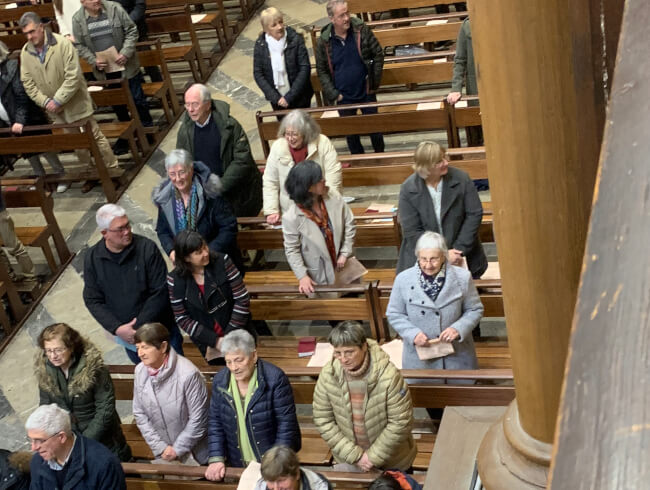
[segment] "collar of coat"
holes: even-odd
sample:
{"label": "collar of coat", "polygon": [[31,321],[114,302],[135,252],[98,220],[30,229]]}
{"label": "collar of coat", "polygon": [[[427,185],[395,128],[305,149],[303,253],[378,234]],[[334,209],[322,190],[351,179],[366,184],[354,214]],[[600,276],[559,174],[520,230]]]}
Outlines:
{"label": "collar of coat", "polygon": [[[68,387],[68,392],[71,397],[77,395],[84,393],[91,389],[96,381],[98,371],[104,367],[102,355],[95,345],[88,340],[82,338],[82,342],[84,346],[84,350],[79,359],[73,360],[69,368]],[[40,390],[41,389],[56,396],[61,396],[62,394],[56,381],[59,368],[50,364],[45,354],[44,350],[40,350],[35,357],[35,371]]]}
{"label": "collar of coat", "polygon": [[[391,364],[389,356],[384,352],[376,341],[372,339],[367,339],[368,349],[368,353],[370,357],[370,362],[369,371],[366,379],[367,381],[367,391],[370,392],[374,387],[383,374],[386,369]],[[331,361],[331,368],[335,377],[337,378],[337,382],[342,385],[347,383],[344,370],[341,364],[338,360],[334,359]]]}
{"label": "collar of coat", "polygon": [[[286,45],[287,47],[295,41],[297,35],[302,35],[297,33],[293,28],[289,26],[285,26],[286,38]],[[265,33],[263,30],[259,35],[256,42],[267,48],[267,42],[265,38]],[[286,46],[285,49],[286,51]]]}
{"label": "collar of coat", "polygon": [[[443,185],[442,190],[440,218],[442,222],[452,205],[461,195],[461,171],[450,166],[447,173],[442,179]],[[404,191],[408,193],[411,199],[415,199],[423,196],[427,196],[427,202],[431,202],[428,191],[426,181],[415,173],[405,181],[403,185]],[[431,211],[433,214],[433,203],[431,203]],[[439,223],[439,228],[442,229],[442,223]]]}
{"label": "collar of coat", "polygon": [[[320,37],[326,44],[331,39],[334,28],[332,23],[328,23],[321,31]],[[363,25],[363,21],[355,17],[350,16],[350,23],[353,30],[356,33],[360,31]]]}
{"label": "collar of coat", "polygon": [[[55,46],[58,42],[55,34],[51,32],[48,28],[44,28],[45,30],[45,43],[48,47],[48,49],[53,46]],[[27,42],[25,46],[26,51],[30,54],[34,56],[40,56],[31,42]]]}

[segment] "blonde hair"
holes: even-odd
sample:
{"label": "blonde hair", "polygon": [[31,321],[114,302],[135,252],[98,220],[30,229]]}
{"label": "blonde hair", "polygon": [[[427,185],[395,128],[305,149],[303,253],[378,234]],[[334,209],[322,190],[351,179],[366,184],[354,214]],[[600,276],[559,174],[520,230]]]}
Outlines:
{"label": "blonde hair", "polygon": [[273,7],[269,7],[261,12],[260,16],[260,20],[263,30],[264,30],[274,21],[278,20],[283,19],[283,15],[277,8]]}
{"label": "blonde hair", "polygon": [[440,146],[438,143],[430,141],[420,142],[414,153],[414,162],[413,167],[414,171],[424,179],[427,178],[432,167],[440,162],[444,158],[446,157],[446,149]]}

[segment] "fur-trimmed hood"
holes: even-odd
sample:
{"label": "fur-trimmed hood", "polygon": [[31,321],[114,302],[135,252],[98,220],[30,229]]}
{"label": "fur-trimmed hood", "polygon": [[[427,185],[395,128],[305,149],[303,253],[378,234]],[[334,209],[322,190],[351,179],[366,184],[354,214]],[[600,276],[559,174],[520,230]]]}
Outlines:
{"label": "fur-trimmed hood", "polygon": [[[103,357],[98,348],[92,342],[83,338],[84,350],[79,359],[73,359],[70,368],[70,376],[68,386],[68,392],[71,397],[87,392],[92,388],[96,381],[98,370],[104,367]],[[35,373],[40,389],[56,396],[61,396],[62,394],[56,382],[56,367],[49,362],[45,353],[42,349],[36,356],[35,361]]]}
{"label": "fur-trimmed hood", "polygon": [[[194,177],[200,183],[206,198],[210,199],[221,195],[222,191],[222,184],[220,178],[215,174],[210,171],[209,167],[202,162],[198,161],[193,163],[194,173]],[[173,185],[171,181],[168,177],[164,177],[158,185],[153,189],[151,197],[154,204],[161,206],[172,199],[173,195]]]}

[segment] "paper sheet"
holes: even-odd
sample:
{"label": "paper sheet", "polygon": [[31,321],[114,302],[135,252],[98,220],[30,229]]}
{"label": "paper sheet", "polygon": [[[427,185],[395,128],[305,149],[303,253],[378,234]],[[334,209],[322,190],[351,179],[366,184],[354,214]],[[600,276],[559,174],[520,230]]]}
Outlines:
{"label": "paper sheet", "polygon": [[417,110],[432,110],[439,109],[443,108],[443,103],[441,100],[440,102],[436,102],[418,103],[416,109]]}
{"label": "paper sheet", "polygon": [[119,55],[115,47],[116,46],[112,46],[105,50],[96,52],[95,55],[98,61],[104,61],[108,62],[108,66],[103,70],[106,73],[112,73],[125,70],[125,67],[116,63],[115,61]]}
{"label": "paper sheet", "polygon": [[7,9],[17,8],[19,6],[15,3],[9,3],[11,4],[6,4],[4,8]]}
{"label": "paper sheet", "polygon": [[198,23],[204,19],[206,15],[207,14],[192,14],[191,17],[192,23],[194,24]]}
{"label": "paper sheet", "polygon": [[339,117],[338,111],[332,110],[328,111],[326,111],[322,113],[321,118],[334,118]]}
{"label": "paper sheet", "polygon": [[426,360],[438,358],[446,356],[454,353],[454,348],[452,344],[447,342],[443,342],[438,339],[433,339],[429,341],[429,345],[425,347],[415,345],[416,351],[420,360]]}
{"label": "paper sheet", "polygon": [[254,489],[258,481],[262,478],[261,471],[261,467],[260,463],[254,461],[250,462],[246,469],[242,473],[236,490],[250,490]]}
{"label": "paper sheet", "polygon": [[448,23],[447,19],[435,19],[427,22],[426,25],[439,25]]}
{"label": "paper sheet", "polygon": [[366,210],[366,213],[370,212],[385,213],[389,213],[397,211],[396,205],[389,203],[380,203],[372,202]]}
{"label": "paper sheet", "polygon": [[224,357],[223,353],[220,350],[216,348],[211,347],[207,347],[206,351],[206,355],[205,357],[207,361],[210,361],[217,358]]}
{"label": "paper sheet", "polygon": [[384,351],[388,354],[391,361],[398,369],[402,369],[402,365],[403,343],[401,339],[395,339],[390,342],[386,343],[381,346]]}
{"label": "paper sheet", "polygon": [[345,285],[350,284],[359,279],[364,275],[368,273],[368,270],[363,265],[363,264],[354,257],[349,257],[343,269],[335,272],[335,278],[334,285]]}
{"label": "paper sheet", "polygon": [[447,59],[445,58],[437,58],[433,59],[433,61],[434,64],[441,63],[446,63],[447,61]]}
{"label": "paper sheet", "polygon": [[455,105],[456,108],[467,108],[468,106],[468,104],[466,100],[459,100]]}
{"label": "paper sheet", "polygon": [[501,279],[499,264],[498,262],[488,262],[488,266],[486,271],[481,277],[481,279],[492,280]]}

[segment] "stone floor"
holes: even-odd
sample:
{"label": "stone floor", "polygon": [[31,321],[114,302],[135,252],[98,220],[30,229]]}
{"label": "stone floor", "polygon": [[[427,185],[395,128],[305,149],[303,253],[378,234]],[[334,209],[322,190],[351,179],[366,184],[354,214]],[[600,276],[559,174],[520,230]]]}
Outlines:
{"label": "stone floor", "polygon": [[[99,187],[87,194],[81,194],[78,183],[64,194],[55,194],[55,214],[70,248],[77,255],[0,357],[0,447],[10,449],[26,447],[27,442],[23,427],[24,420],[38,404],[37,386],[32,369],[32,360],[36,350],[36,338],[44,327],[55,322],[66,322],[92,340],[103,351],[106,364],[128,363],[124,350],[113,342],[85,308],[82,297],[83,279],[83,261],[86,250],[99,239],[94,218],[96,211],[105,201]],[[263,158],[255,121],[255,111],[271,109],[252,78],[252,57],[254,42],[261,30],[258,20],[254,18],[239,36],[234,46],[211,77],[208,84],[214,98],[228,102],[233,116],[241,123],[248,135],[255,158]],[[122,197],[119,202],[127,211],[135,232],[157,240],[154,228],[156,210],[150,199],[150,192],[164,173],[163,161],[167,152],[175,147],[176,126],[169,133]],[[299,28],[312,24],[323,25],[326,21],[325,0],[269,0],[267,6],[273,5],[284,11],[286,24]],[[364,203],[379,200],[386,202],[396,201],[398,185],[379,189],[349,189],[346,194],[356,196],[357,202]],[[445,134],[419,135],[415,137],[387,137],[387,149],[397,149],[405,145],[412,147],[419,141],[427,138],[445,141]],[[384,264],[394,264],[396,250],[362,251],[366,258]],[[38,216],[26,211],[12,214],[17,225],[22,226],[38,222]],[[131,410],[129,402],[119,403],[118,408],[125,422],[129,419]],[[39,250],[29,249],[39,267],[44,267],[44,260]],[[29,165],[17,165],[16,174],[29,173]],[[417,95],[440,95],[447,91],[441,88]],[[345,142],[339,140],[334,143],[341,151],[345,146]],[[395,96],[380,95],[379,100],[391,99]],[[305,36],[311,51],[309,36]],[[277,260],[283,260],[282,254],[278,254]]]}

